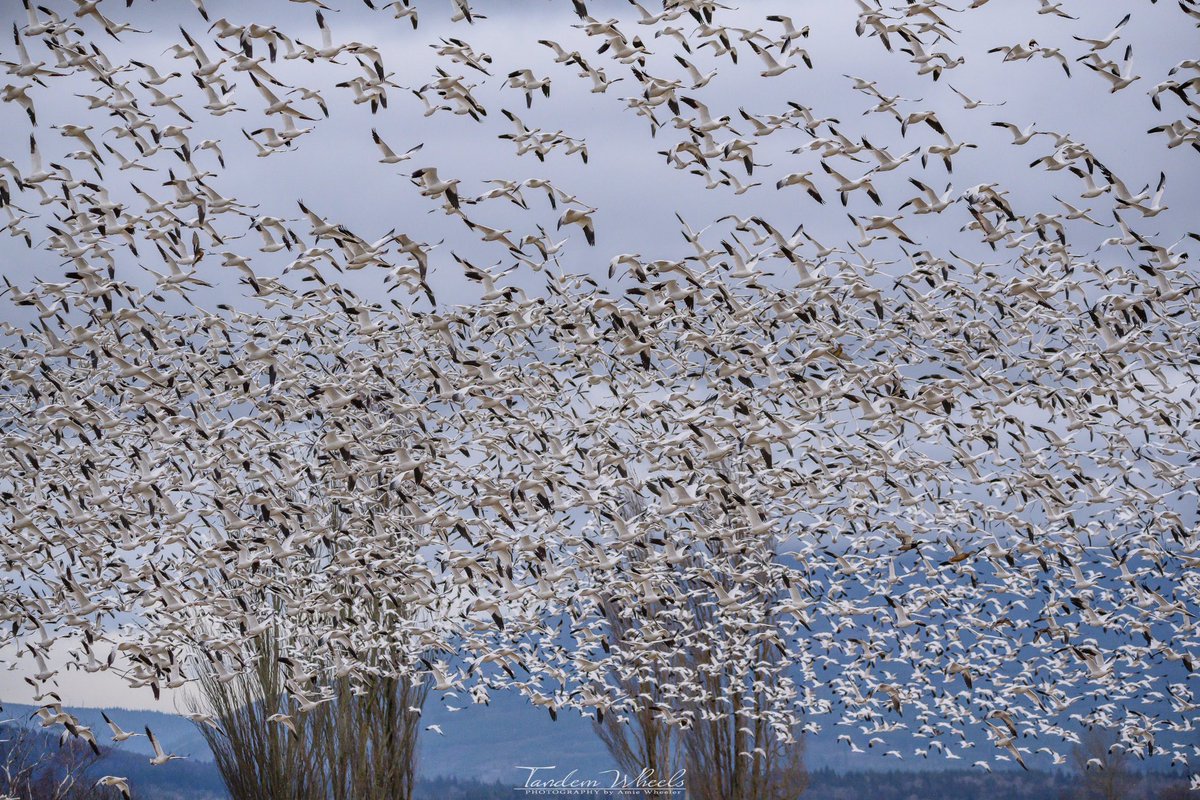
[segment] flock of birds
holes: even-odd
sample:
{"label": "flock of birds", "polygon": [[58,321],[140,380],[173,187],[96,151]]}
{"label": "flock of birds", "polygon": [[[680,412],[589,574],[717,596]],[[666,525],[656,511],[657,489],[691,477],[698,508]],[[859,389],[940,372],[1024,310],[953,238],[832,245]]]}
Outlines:
{"label": "flock of birds", "polygon": [[[98,743],[60,701],[62,672],[113,673],[151,693],[189,688],[201,663],[227,683],[249,668],[254,637],[277,632],[295,715],[325,703],[330,678],[405,673],[484,703],[493,690],[517,690],[551,714],[630,715],[649,704],[672,726],[753,713],[783,739],[835,725],[851,751],[992,763],[1061,763],[1086,726],[1115,728],[1123,751],[1181,766],[1196,758],[1199,556],[1197,521],[1197,284],[1186,249],[1194,231],[1173,242],[1156,231],[1192,211],[1167,212],[1167,171],[1133,176],[1081,137],[1002,119],[1002,98],[977,99],[952,85],[967,59],[1062,70],[1088,103],[1143,89],[1161,121],[1132,145],[1178,164],[1200,149],[1200,59],[1184,58],[1161,79],[1135,74],[1126,26],[1143,13],[1179,26],[1200,24],[1200,3],[1145,3],[1111,28],[1083,3],[1012,4],[1007,10],[1077,31],[1053,47],[1046,36],[977,53],[957,41],[987,2],[857,0],[856,41],[917,76],[999,140],[969,142],[946,113],[889,92],[887,79],[845,76],[843,85],[895,134],[886,141],[822,112],[804,75],[818,66],[816,33],[800,19],[772,13],[743,28],[747,13],[712,0],[664,0],[661,9],[574,0],[570,26],[519,51],[545,66],[501,65],[467,40],[507,10],[411,0],[357,6],[396,36],[455,26],[431,45],[439,63],[422,87],[402,86],[389,48],[336,36],[333,9],[319,0],[281,2],[290,25],[253,23],[246,3],[220,17],[201,0],[164,35],[139,28],[163,9],[135,0],[28,1],[0,52],[3,126],[22,148],[0,155],[0,231],[40,266],[6,267],[0,362],[0,646],[37,695],[41,724]],[[726,215],[699,229],[678,216],[682,244],[657,257],[602,252],[604,212],[546,177],[505,177],[474,184],[373,123],[405,110],[466,125],[501,124],[519,162],[598,164],[585,139],[520,118],[549,108],[575,79],[585,96],[617,94],[666,166],[696,177],[718,204],[745,195],[771,214]],[[461,227],[454,244],[424,242],[420,223],[373,234],[308,199],[280,209],[222,192],[227,160],[295,153],[328,118],[368,119],[357,145],[410,177],[417,200]],[[756,114],[701,91],[747,69],[763,81],[791,81],[814,100]],[[1028,170],[963,189],[942,185],[971,150],[1036,149]],[[843,205],[851,230],[796,227],[810,208]],[[452,305],[434,291],[441,274],[463,276],[476,296]],[[231,139],[204,138],[209,118],[261,119]],[[46,104],[82,100],[75,122],[46,126]],[[1007,185],[1020,180],[1052,188],[1042,196]],[[320,67],[337,78],[284,81]],[[493,208],[529,223],[502,228]],[[768,757],[751,739],[738,756]]]}

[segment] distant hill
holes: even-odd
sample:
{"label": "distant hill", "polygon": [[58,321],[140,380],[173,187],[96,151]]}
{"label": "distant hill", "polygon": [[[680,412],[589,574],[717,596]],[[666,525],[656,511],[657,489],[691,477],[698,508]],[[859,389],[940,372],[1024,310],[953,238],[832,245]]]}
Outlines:
{"label": "distant hill", "polygon": [[[422,714],[421,727],[436,723],[445,733],[444,737],[425,730],[420,736],[418,800],[496,800],[523,795],[512,788],[522,784],[527,773],[518,766],[554,766],[557,774],[574,769],[581,777],[597,777],[615,765],[591,727],[591,721],[571,712],[562,713],[556,721],[515,694],[496,693],[488,706],[471,705],[454,712],[432,697]],[[945,759],[910,757],[911,745],[902,760],[884,759],[881,753],[852,754],[847,746],[836,741],[836,735],[848,729],[838,727],[808,738],[808,762],[813,781],[803,800],[856,800],[867,797],[880,799],[965,800],[1003,796],[1028,800],[1058,800],[1072,784],[1072,774],[1045,770],[984,772],[977,769],[948,769]],[[98,774],[125,774],[142,787],[141,797],[165,800],[213,800],[226,796],[206,744],[191,721],[176,714],[115,708],[106,711],[124,730],[140,731],[148,724],[169,751],[187,755],[189,759],[153,769],[148,763],[149,745],[144,737],[137,737],[111,749]],[[1187,784],[1182,776],[1144,772],[1135,798],[1157,800]],[[83,724],[93,729],[102,745],[110,740],[100,709],[72,708]],[[4,704],[0,719],[27,719],[36,707],[19,704]],[[453,707],[457,698],[445,700]]]}
{"label": "distant hill", "polygon": [[445,736],[424,732],[420,741],[418,773],[424,777],[449,776],[518,785],[527,773],[516,766],[553,766],[579,770],[580,774],[594,775],[616,766],[593,730],[591,721],[565,709],[554,722],[545,710],[535,708],[526,700],[512,693],[496,693],[488,706],[469,705],[461,711],[451,712],[433,698],[426,704],[422,725],[437,724],[445,731]]}
{"label": "distant hill", "polygon": [[[222,800],[227,797],[223,783],[214,766],[208,762],[176,761],[167,766],[153,767],[145,755],[115,748],[102,747],[100,757],[76,778],[85,784],[93,784],[103,775],[118,775],[129,779],[135,800]],[[16,752],[25,754],[10,765],[20,770],[27,765],[41,765],[34,768],[33,777],[55,775],[55,783],[64,773],[56,773],[53,763],[60,746],[58,733],[35,726],[27,727],[22,743]],[[4,722],[0,729],[0,762],[9,763],[10,748],[15,746],[17,723],[12,722],[11,707],[5,709]]]}
{"label": "distant hill", "polygon": [[[69,710],[86,726],[92,729],[101,745],[110,744],[111,734],[101,714],[105,711],[123,730],[143,733],[144,727],[149,726],[166,750],[185,756],[191,761],[212,762],[211,752],[193,722],[177,714],[137,709],[111,708],[104,709],[73,706]],[[143,734],[112,747],[115,752],[149,756],[152,752],[147,739]],[[28,719],[38,706],[0,702],[3,711],[0,715],[0,719],[13,718]]]}
{"label": "distant hill", "polygon": [[[457,713],[432,700],[426,705],[421,725],[438,724],[445,732],[444,737],[427,731],[421,735],[418,770],[423,777],[451,776],[488,782],[499,780],[508,784],[523,779],[524,772],[514,769],[516,765],[557,766],[567,764],[583,773],[592,774],[615,766],[591,728],[591,721],[565,711],[556,722],[515,694],[496,694],[489,705],[469,705]],[[100,743],[109,742],[109,730],[100,713],[104,710],[123,730],[141,732],[147,724],[168,751],[184,755],[196,762],[212,762],[211,752],[192,721],[173,713],[115,708],[106,709],[72,707],[71,712],[95,732]],[[118,752],[149,756],[151,749],[145,736],[138,736],[115,747]],[[24,704],[0,703],[5,710],[1,717],[28,718],[38,707]]]}

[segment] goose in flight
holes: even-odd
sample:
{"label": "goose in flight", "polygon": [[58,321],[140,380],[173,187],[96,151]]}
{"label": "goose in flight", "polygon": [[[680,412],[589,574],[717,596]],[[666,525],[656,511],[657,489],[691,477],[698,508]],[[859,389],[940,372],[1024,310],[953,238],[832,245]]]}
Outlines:
{"label": "goose in flight", "polygon": [[428,197],[444,197],[450,205],[456,211],[460,209],[457,187],[460,183],[459,179],[443,180],[439,178],[436,167],[426,167],[414,171],[411,177],[421,185],[421,195]]}
{"label": "goose in flight", "polygon": [[[748,42],[752,50],[758,55],[765,65],[764,70],[760,73],[762,77],[777,77],[798,66],[794,63],[780,63],[774,55],[751,40]],[[805,53],[803,59],[806,65],[811,69],[813,65]]]}
{"label": "goose in flight", "polygon": [[595,246],[596,241],[594,224],[592,216],[598,210],[594,208],[577,209],[568,207],[558,220],[557,228],[561,229],[563,225],[577,225],[582,229],[589,246]]}
{"label": "goose in flight", "polygon": [[395,0],[382,7],[385,9],[391,9],[393,12],[393,19],[397,20],[408,19],[410,22],[413,30],[417,30],[419,25],[419,16],[418,9],[412,5],[411,0]]}
{"label": "goose in flight", "polygon": [[148,726],[145,726],[145,733],[154,751],[154,755],[149,762],[152,766],[161,766],[173,760],[183,759],[184,756],[173,754],[168,754],[164,752],[160,744]]}
{"label": "goose in flight", "polygon": [[128,782],[128,778],[118,776],[106,775],[98,779],[95,785],[109,787],[113,788],[119,791],[124,800],[131,800],[131,790]]}
{"label": "goose in flight", "polygon": [[16,23],[14,21],[12,29],[14,42],[19,60],[18,62],[0,60],[7,68],[7,73],[23,79],[31,79],[38,84],[45,85],[41,77],[61,77],[64,73],[59,72],[46,68],[46,61],[32,62]]}
{"label": "goose in flight", "polygon": [[1091,62],[1085,62],[1085,65],[1110,82],[1110,93],[1115,93],[1124,89],[1142,78],[1132,73],[1132,45],[1128,45],[1121,66],[1101,66]]}
{"label": "goose in flight", "polygon": [[999,127],[1009,131],[1012,135],[1013,139],[1012,144],[1017,145],[1025,145],[1041,132],[1035,130],[1036,123],[1031,123],[1023,130],[1012,123],[1001,121],[996,121],[990,124],[995,127]]}
{"label": "goose in flight", "polygon": [[848,204],[848,195],[855,190],[862,189],[877,206],[882,206],[882,200],[871,182],[870,177],[875,169],[870,170],[857,180],[851,180],[829,166],[823,159],[821,165],[824,171],[832,177],[838,184],[837,190],[840,194],[843,207]]}
{"label": "goose in flight", "polygon": [[382,153],[382,158],[379,159],[379,163],[391,165],[411,159],[413,155],[423,147],[425,143],[420,143],[410,148],[402,154],[395,153],[379,135],[373,127],[371,131],[373,140]]}
{"label": "goose in flight", "polygon": [[1075,20],[1079,18],[1069,15],[1062,8],[1063,2],[1053,2],[1053,0],[1039,0],[1040,6],[1036,12],[1040,15],[1047,15],[1051,14],[1057,17],[1071,20]]}
{"label": "goose in flight", "polygon": [[779,180],[776,185],[777,190],[792,186],[801,186],[814,200],[823,205],[824,200],[815,186],[811,181],[812,172],[805,172],[801,173],[793,173],[786,175]]}
{"label": "goose in flight", "polygon": [[113,741],[119,743],[143,734],[134,733],[122,730],[114,721],[109,718],[106,712],[102,711],[101,713],[104,720],[111,730]]}
{"label": "goose in flight", "polygon": [[1082,42],[1090,46],[1091,53],[1096,53],[1102,51],[1107,48],[1119,39],[1123,28],[1128,24],[1131,18],[1131,14],[1126,14],[1107,35],[1102,38],[1088,38],[1077,36],[1071,37],[1078,41]]}
{"label": "goose in flight", "polygon": [[1006,101],[1002,101],[998,103],[984,102],[970,97],[966,94],[951,85],[947,85],[963,102],[963,108],[967,110],[972,110],[982,107],[998,107],[1006,105]]}
{"label": "goose in flight", "polygon": [[1136,208],[1145,218],[1152,218],[1167,210],[1168,206],[1161,204],[1166,184],[1166,172],[1160,172],[1159,179],[1152,197],[1147,198],[1140,195],[1136,197],[1123,197],[1119,195],[1114,198],[1116,203],[1124,208]]}
{"label": "goose in flight", "polygon": [[908,178],[911,183],[924,194],[910,199],[899,206],[897,210],[901,210],[912,205],[915,214],[941,213],[960,198],[953,198],[953,187],[948,182],[944,193],[940,196],[928,186],[915,178]]}

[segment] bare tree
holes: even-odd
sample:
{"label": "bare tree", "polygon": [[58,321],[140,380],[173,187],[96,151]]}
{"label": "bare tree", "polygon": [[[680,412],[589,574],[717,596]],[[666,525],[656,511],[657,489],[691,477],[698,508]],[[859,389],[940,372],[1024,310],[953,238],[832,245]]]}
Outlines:
{"label": "bare tree", "polygon": [[1079,773],[1079,781],[1075,790],[1075,797],[1079,800],[1122,800],[1130,796],[1135,780],[1131,770],[1131,757],[1118,742],[1115,733],[1097,728],[1087,730],[1072,751],[1073,762]]}
{"label": "bare tree", "polygon": [[51,735],[21,720],[9,719],[0,722],[0,797],[11,797],[23,800],[100,800],[110,795],[88,777],[88,771],[104,757],[98,755],[81,740],[72,736],[62,736],[56,742]]}
{"label": "bare tree", "polygon": [[[273,621],[255,640],[244,660],[250,667],[235,677],[213,658],[202,658],[199,685],[204,701],[196,706],[215,715],[218,727],[199,725],[233,800],[326,800],[408,800],[415,784],[419,714],[428,693],[428,683],[410,677],[405,664],[393,663],[394,653],[385,647],[356,655],[374,671],[349,678],[336,670],[337,649],[328,643],[332,658],[323,668],[300,670],[294,656],[302,646],[284,629],[308,611],[287,608],[278,599],[270,610]],[[385,630],[406,612],[394,593],[379,598],[361,581],[346,578],[330,583],[326,589],[342,601],[339,621],[346,630],[361,630],[367,623],[375,630]],[[337,536],[346,517],[340,505],[330,500],[329,487],[317,479],[302,499],[326,504],[331,535],[322,536],[307,552],[308,570],[323,575],[342,551]],[[402,565],[404,555],[414,555],[412,530],[391,530],[376,542],[388,558]],[[384,487],[359,487],[361,495],[385,506],[389,501]],[[355,547],[365,547],[361,536]]]}
{"label": "bare tree", "polygon": [[[803,735],[769,724],[770,695],[782,669],[775,641],[764,637],[742,658],[723,658],[724,620],[709,599],[717,592],[740,592],[764,625],[772,619],[777,599],[770,569],[775,551],[769,537],[731,550],[718,538],[694,537],[685,555],[676,550],[671,578],[685,606],[665,612],[681,623],[683,636],[664,640],[655,660],[617,676],[622,696],[637,699],[633,711],[624,715],[599,715],[593,726],[616,762],[625,772],[635,774],[646,768],[663,779],[685,765],[687,795],[698,800],[783,800],[797,797],[808,786]],[[600,604],[606,631],[615,648],[637,638],[644,616],[620,605],[611,594]],[[687,674],[706,676],[700,699],[687,701],[666,692],[673,668]],[[617,513],[625,523],[640,516],[648,507],[641,498],[627,492]],[[709,523],[733,524],[737,509],[715,507],[702,512]],[[652,544],[664,544],[666,537],[655,539],[647,532],[639,546],[648,559]],[[654,602],[640,606],[652,617],[663,605]],[[728,475],[734,466],[726,462],[719,470]]]}
{"label": "bare tree", "polygon": [[[719,646],[727,624],[714,610],[714,604],[697,599],[698,595],[688,594],[689,607],[700,631],[707,632],[709,639],[703,646],[686,648],[683,653],[693,674],[704,675],[705,689],[695,721],[682,732],[686,755],[686,785],[689,798],[696,800],[794,800],[808,787],[803,733],[781,729],[771,722],[769,710],[774,704],[769,695],[780,675],[780,653],[775,640],[760,636],[751,653],[727,654]],[[712,575],[726,592],[743,591],[743,603],[756,605],[759,619],[769,624],[777,601],[767,564],[774,560],[774,548],[749,548],[730,555],[717,541],[707,543],[727,564],[729,559],[751,579],[733,583],[725,572]]]}
{"label": "bare tree", "polygon": [[333,700],[324,712],[317,715],[314,726],[314,736],[326,773],[330,799],[335,800],[382,800],[411,798],[415,781],[419,713],[413,709],[421,709],[428,691],[428,682],[415,683],[407,679],[388,676],[373,678],[355,685],[344,679],[335,683]]}
{"label": "bare tree", "polygon": [[301,717],[294,732],[269,718],[290,711],[282,672],[278,663],[279,631],[274,628],[253,638],[250,648],[251,662],[247,670],[231,678],[211,661],[202,659],[198,679],[203,702],[193,702],[193,711],[205,711],[215,717],[216,727],[198,724],[232,800],[317,800],[325,796],[317,749],[311,740],[312,719]]}
{"label": "bare tree", "polygon": [[[429,692],[429,682],[411,676],[411,665],[393,661],[403,647],[394,650],[384,646],[359,655],[359,660],[368,664],[372,671],[350,678],[334,674],[327,676],[330,700],[309,713],[310,736],[329,797],[333,800],[409,800],[415,787],[420,713]],[[345,626],[358,629],[368,624],[373,630],[385,632],[411,611],[397,593],[378,594],[359,581],[348,578],[331,588],[342,600]],[[366,546],[378,547],[379,562],[386,560],[398,566],[387,582],[391,587],[407,587],[412,574],[405,574],[403,564],[419,562],[415,544],[418,530],[405,527],[383,530],[373,527],[374,538],[369,546],[365,537],[355,537],[354,549],[361,551]],[[356,491],[377,509],[386,510],[393,501],[387,483],[378,481],[372,486],[358,485]],[[319,565],[333,562],[340,554],[338,539],[326,536],[317,547],[319,558],[312,563]],[[338,502],[329,502],[331,529],[340,531],[344,515]],[[317,486],[313,494],[323,500],[333,495],[331,485]]]}
{"label": "bare tree", "polygon": [[[681,766],[682,758],[679,731],[663,719],[661,711],[672,702],[664,696],[663,688],[667,675],[665,665],[669,659],[669,654],[661,654],[663,658],[646,666],[649,675],[636,673],[615,677],[623,696],[636,699],[637,705],[629,715],[607,714],[600,710],[592,726],[620,769],[626,773],[636,775],[647,769],[652,776],[668,776]],[[619,646],[634,639],[639,623],[639,616],[620,605],[615,595],[609,594],[600,604],[610,641]],[[632,494],[627,494],[618,513],[626,520],[635,518],[646,509],[645,501]]]}
{"label": "bare tree", "polygon": [[[708,667],[709,702],[713,707],[722,702],[732,703],[732,713],[725,715],[710,714],[683,732],[686,749],[686,785],[689,798],[696,800],[793,800],[808,787],[808,775],[805,765],[805,744],[803,736],[782,735],[765,720],[767,706],[765,692],[745,687],[743,678],[731,664],[705,664],[702,660],[699,665]],[[768,648],[764,645],[759,655],[769,657]]]}
{"label": "bare tree", "polygon": [[[629,774],[637,774],[646,769],[653,776],[664,777],[674,772],[682,760],[679,731],[663,719],[661,712],[671,704],[662,691],[663,684],[657,679],[665,675],[656,675],[654,680],[644,680],[635,673],[619,679],[625,697],[639,698],[637,707],[628,715],[604,714],[600,712],[593,724],[594,729],[621,770]],[[605,613],[615,640],[621,641],[628,632],[631,621],[622,619],[612,603],[606,603]],[[660,668],[652,666],[651,671],[661,672]]]}
{"label": "bare tree", "polygon": [[249,671],[232,679],[211,668],[203,668],[198,679],[204,701],[193,705],[214,715],[217,727],[198,725],[233,800],[326,800],[410,799],[415,781],[419,712],[428,691],[428,684],[391,676],[363,679],[334,678],[326,701],[303,714],[298,711],[279,660],[277,628],[256,637],[256,657]]}
{"label": "bare tree", "polygon": [[[195,710],[213,714],[217,726],[199,725],[233,800],[375,800],[408,800],[414,788],[420,711],[428,692],[428,682],[396,673],[382,654],[373,657],[379,674],[350,678],[326,669],[326,674],[297,679],[294,660],[283,654],[284,632],[279,621],[253,638],[245,671],[230,677],[234,670],[211,659],[202,660],[199,678],[201,701],[193,703]],[[378,622],[391,610],[378,600],[360,607],[359,612]],[[313,700],[316,695],[317,705],[302,712],[299,705]]]}

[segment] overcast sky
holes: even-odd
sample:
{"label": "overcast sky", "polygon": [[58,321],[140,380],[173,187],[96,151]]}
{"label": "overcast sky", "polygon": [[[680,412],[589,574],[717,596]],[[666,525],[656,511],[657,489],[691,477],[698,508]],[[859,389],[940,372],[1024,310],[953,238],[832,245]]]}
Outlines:
{"label": "overcast sky", "polygon": [[[256,205],[259,214],[297,219],[297,198],[371,240],[394,228],[426,242],[446,241],[435,253],[433,279],[441,303],[470,299],[450,250],[487,264],[512,262],[500,244],[480,245],[411,186],[408,174],[419,166],[437,166],[443,176],[461,178],[463,194],[483,193],[486,179],[546,177],[597,209],[598,247],[588,249],[576,227],[552,238],[571,237],[560,262],[567,271],[603,275],[613,254],[636,251],[648,259],[687,255],[675,213],[699,229],[726,214],[760,214],[787,231],[800,224],[826,245],[859,238],[836,201],[819,207],[798,189],[775,191],[774,182],[788,172],[814,170],[829,200],[837,198],[814,153],[787,154],[810,138],[787,130],[762,141],[755,179],[765,184],[739,197],[726,187],[706,192],[704,178],[670,168],[659,152],[687,135],[668,124],[651,138],[646,122],[624,106],[637,86],[625,67],[597,54],[566,3],[479,3],[484,18],[471,25],[449,23],[449,3],[424,3],[420,29],[345,1],[326,16],[335,40],[377,44],[395,83],[416,89],[432,80],[436,63],[478,85],[477,94],[489,113],[484,123],[442,112],[427,118],[417,97],[394,88],[388,108],[375,115],[334,85],[361,72],[348,55],[342,68],[296,61],[266,65],[284,83],[321,90],[332,112],[290,151],[259,159],[240,131],[279,123],[260,114],[261,100],[243,74],[233,97],[250,111],[214,118],[197,109],[205,98],[188,76],[168,84],[198,115],[191,139],[220,138],[229,169],[220,171],[208,152],[194,160],[221,173],[209,181],[221,193]],[[1072,135],[1134,187],[1156,182],[1160,170],[1170,175],[1165,199],[1173,212],[1145,223],[1171,240],[1187,232],[1200,191],[1195,152],[1146,135],[1148,127],[1183,116],[1181,104],[1167,96],[1162,114],[1153,110],[1146,92],[1188,53],[1196,33],[1171,4],[1139,3],[1122,37],[1134,45],[1134,67],[1144,79],[1114,96],[1100,77],[1076,63],[1070,81],[1051,60],[1006,63],[988,48],[1036,39],[1043,45],[1060,47],[1071,59],[1087,50],[1070,35],[1104,36],[1130,5],[1116,2],[1065,3],[1077,22],[1039,14],[1034,1],[990,3],[968,14],[949,15],[963,32],[940,46],[967,61],[935,82],[915,74],[904,53],[886,52],[876,37],[856,37],[854,3],[748,3],[724,19],[726,25],[759,28],[769,13],[786,13],[813,30],[805,42],[815,66],[764,81],[760,63],[743,43],[737,67],[706,50],[688,57],[704,71],[719,73],[703,90],[680,92],[704,101],[716,116],[729,114],[747,139],[753,133],[737,112],[784,113],[788,100],[810,106],[818,117],[839,118],[838,129],[854,141],[863,137],[897,155],[941,140],[930,128],[917,125],[902,139],[893,117],[863,113],[874,101],[851,88],[843,73],[875,80],[883,93],[903,95],[902,111],[935,110],[953,139],[980,145],[955,157],[955,175],[947,177],[936,159],[923,171],[915,161],[876,180],[887,212],[916,193],[904,178],[915,175],[940,192],[951,179],[957,190],[993,181],[1009,188],[1028,213],[1061,211],[1051,196],[1070,197],[1080,182],[1065,170],[1053,174],[1027,164],[1054,150],[1048,136],[1016,148],[996,120]],[[162,3],[125,8],[109,3],[104,10],[115,20],[128,19],[151,34],[122,34],[123,43],[97,38],[114,64],[131,58],[186,73],[191,62],[174,60],[162,50],[181,41],[178,24],[198,36],[206,27],[199,16]],[[38,141],[47,159],[61,160],[82,177],[87,167],[61,158],[79,143],[61,139],[49,125],[88,122],[101,131],[109,123],[86,110],[86,102],[58,90],[38,95]],[[301,5],[210,1],[209,17],[276,24],[295,38],[320,45],[314,14]],[[512,129],[499,110],[512,109],[530,126],[587,140],[590,165],[555,151],[543,164],[497,136]],[[527,191],[531,213],[498,201],[468,211],[472,219],[521,234],[553,229],[558,216],[538,193]],[[627,3],[593,3],[595,16],[619,18],[628,36],[642,35],[653,53],[646,70],[663,78],[687,78],[671,56],[681,51],[673,39],[652,39]],[[978,247],[977,236],[956,234],[971,218],[961,206],[936,218],[907,216],[906,230],[925,245]],[[555,39],[621,80],[599,95],[572,65],[556,64],[540,38]],[[0,107],[0,155],[26,165],[28,122],[14,103]],[[493,56],[491,77],[448,62],[429,46],[452,35]],[[526,110],[522,93],[501,87],[508,71],[526,67],[553,80],[551,97]],[[254,257],[261,275],[283,268],[291,254],[260,255],[255,232],[228,248]],[[373,126],[397,152],[423,142],[414,160],[395,166],[381,166],[369,132]],[[26,279],[50,262],[7,240],[0,253]],[[949,86],[1003,107],[964,110]],[[105,182],[120,186],[126,176],[157,197],[168,191],[132,171]],[[379,287],[379,274],[359,273],[346,280],[367,291]],[[851,212],[876,213],[862,195],[852,197]],[[899,256],[884,244],[870,251],[877,259]],[[25,22],[16,3],[4,7],[10,21]],[[43,47],[33,43],[34,60],[53,60]],[[541,282],[536,275],[517,273],[511,280]],[[154,164],[183,167],[162,154]],[[720,164],[746,181],[738,165]],[[80,79],[78,93],[95,92]]]}

